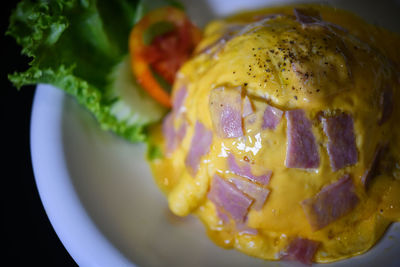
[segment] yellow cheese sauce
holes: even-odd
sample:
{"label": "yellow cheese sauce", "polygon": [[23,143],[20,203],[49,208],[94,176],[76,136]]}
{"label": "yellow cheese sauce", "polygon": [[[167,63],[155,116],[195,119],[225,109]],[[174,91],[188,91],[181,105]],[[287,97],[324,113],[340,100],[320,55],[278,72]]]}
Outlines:
{"label": "yellow cheese sauce", "polygon": [[[204,224],[212,241],[225,248],[234,248],[249,255],[270,260],[277,260],[293,238],[298,237],[319,241],[320,245],[314,257],[314,262],[331,262],[364,253],[378,241],[390,223],[400,219],[400,125],[400,111],[398,107],[400,96],[400,37],[385,30],[368,24],[350,13],[325,6],[311,5],[312,9],[318,11],[324,21],[338,25],[329,30],[323,27],[305,27],[296,21],[293,12],[293,6],[279,7],[240,14],[212,22],[204,29],[204,38],[197,49],[197,53],[180,69],[174,87],[175,91],[185,85],[188,93],[183,106],[184,116],[189,124],[183,141],[173,153],[150,162],[156,182],[168,199],[170,209],[177,215],[185,216],[193,212]],[[320,163],[318,169],[306,170],[286,167],[287,127],[285,115],[274,131],[267,129],[258,132],[250,127],[241,138],[221,138],[214,133],[210,152],[201,158],[200,168],[195,177],[191,176],[185,165],[185,158],[191,145],[195,123],[197,119],[214,132],[209,110],[209,97],[211,90],[222,86],[239,87],[255,102],[263,101],[284,111],[298,108],[303,109],[312,123],[312,131],[317,141]],[[268,169],[273,173],[268,187],[270,193],[262,210],[249,210],[247,225],[258,230],[257,236],[237,231],[233,225],[224,224],[218,216],[214,205],[207,196],[212,178],[215,173],[227,179],[229,175],[226,159],[229,152],[237,158]],[[359,201],[356,207],[349,213],[317,231],[312,230],[300,203],[305,199],[313,197],[325,186],[334,183],[345,174],[351,175]],[[358,159],[356,164],[332,172],[326,146],[327,138],[318,119],[319,114],[334,114],[338,111],[346,112],[353,117]],[[371,180],[367,188],[362,184],[362,177],[371,164],[377,146],[383,143],[388,144],[388,149],[384,154],[379,174]],[[393,90],[393,112],[388,121],[381,125],[377,123],[382,115],[382,107],[379,100],[383,90],[389,87]],[[210,46],[230,29],[249,23],[253,24],[220,46]],[[160,125],[152,130],[152,141],[163,147],[164,141]],[[269,14],[283,14],[261,25],[254,24],[255,19]],[[302,59],[293,61],[292,52]]]}

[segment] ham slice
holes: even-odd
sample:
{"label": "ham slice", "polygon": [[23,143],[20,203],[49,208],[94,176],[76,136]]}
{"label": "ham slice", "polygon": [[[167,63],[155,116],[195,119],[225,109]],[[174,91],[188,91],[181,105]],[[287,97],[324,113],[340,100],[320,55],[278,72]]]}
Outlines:
{"label": "ham slice", "polygon": [[194,128],[194,134],[191,141],[191,145],[185,161],[186,166],[189,172],[193,176],[195,176],[199,168],[200,164],[201,157],[209,153],[212,142],[212,132],[205,127],[201,122],[197,121]]}
{"label": "ham slice", "polygon": [[314,135],[313,135],[311,126],[311,122],[308,120],[304,111],[300,109],[292,110],[286,112],[287,124],[287,149],[285,165],[289,168],[304,168],[302,169],[318,168],[320,161],[318,150]]}
{"label": "ham slice", "polygon": [[382,113],[380,118],[378,122],[378,125],[381,125],[385,123],[390,117],[393,111],[393,90],[392,92],[391,88],[385,88],[387,89],[383,91],[381,95],[380,102]]}
{"label": "ham slice", "polygon": [[305,25],[313,24],[321,22],[321,17],[318,11],[311,9],[294,8],[294,12],[297,21],[302,24]]}
{"label": "ham slice", "polygon": [[281,120],[283,113],[281,110],[276,108],[269,105],[267,105],[264,112],[263,116],[263,120],[262,129],[270,129],[274,130]]}
{"label": "ham slice", "polygon": [[254,200],[254,202],[252,206],[255,210],[261,210],[264,205],[267,198],[270,192],[267,188],[262,187],[250,181],[237,178],[230,178],[229,181],[236,185],[236,187]]}
{"label": "ham slice", "polygon": [[245,96],[243,100],[242,117],[244,118],[254,113],[254,109],[250,99],[248,96]]}
{"label": "ham slice", "polygon": [[175,148],[175,136],[174,119],[173,112],[170,112],[170,113],[166,115],[163,121],[162,127],[162,131],[165,139],[166,148],[165,149],[167,153],[171,153]]}
{"label": "ham slice", "polygon": [[[248,226],[247,227],[246,221],[242,221],[240,222],[236,222],[235,225],[236,229],[238,232],[247,234],[252,235],[257,235],[258,233],[257,229],[252,228]],[[221,207],[217,205],[216,204],[216,209],[217,215],[225,226],[230,224],[230,215]]]}
{"label": "ham slice", "polygon": [[346,174],[335,183],[323,187],[321,191],[311,198],[304,200],[301,204],[313,231],[319,230],[348,213],[355,207],[359,200],[354,191],[354,185],[350,175]]}
{"label": "ham slice", "polygon": [[173,112],[171,112],[163,119],[162,129],[165,140],[166,147],[165,148],[166,154],[169,154],[173,152],[179,145],[182,141],[186,133],[187,124],[186,121],[183,121],[178,129],[176,130],[174,125],[174,121],[175,117]]}
{"label": "ham slice", "polygon": [[233,154],[229,153],[227,160],[228,162],[229,170],[233,172],[235,174],[239,176],[241,176],[250,180],[254,182],[257,182],[263,185],[268,185],[272,174],[272,171],[267,170],[264,175],[257,176],[252,173],[251,166],[249,163],[245,162],[242,163],[240,167],[237,163]]}
{"label": "ham slice", "polygon": [[343,113],[334,117],[322,118],[323,129],[325,133],[328,138],[327,148],[330,159],[331,166],[333,171],[336,171],[347,166],[351,165],[356,164],[358,160],[357,151],[354,132],[353,119],[350,115]]}
{"label": "ham slice", "polygon": [[186,134],[187,124],[187,122],[185,121],[183,121],[180,126],[176,132],[176,139],[175,137],[176,146],[178,146],[182,141]]}
{"label": "ham slice", "polygon": [[348,32],[347,29],[346,29],[339,25],[325,21],[323,21],[318,11],[310,8],[305,9],[301,8],[295,8],[294,11],[295,16],[297,21],[304,27],[311,26],[318,26],[328,28],[332,27],[338,30],[340,30],[344,32]]}
{"label": "ham slice", "polygon": [[[165,139],[166,146],[165,151],[167,155],[172,153],[179,145],[182,141],[186,133],[187,123],[182,113],[181,114],[181,109],[183,105],[183,101],[185,100],[187,92],[186,87],[182,86],[174,95],[173,102],[173,108],[171,112],[167,114],[163,121],[162,127],[162,131]],[[175,120],[178,120],[180,125],[176,130],[175,124]]]}
{"label": "ham slice", "polygon": [[208,194],[208,198],[216,205],[217,209],[220,208],[227,212],[234,221],[239,224],[243,224],[245,222],[248,211],[253,201],[251,198],[247,196],[241,191],[237,188],[231,183],[223,179],[219,175],[215,174],[213,177],[210,190]]}
{"label": "ham slice", "polygon": [[229,224],[230,220],[228,213],[221,207],[217,205],[216,204],[216,209],[217,215],[221,220],[224,225]]}
{"label": "ham slice", "polygon": [[388,144],[381,145],[383,144],[379,144],[376,149],[371,163],[369,167],[362,176],[361,181],[365,188],[367,189],[370,182],[374,177],[378,175],[379,171],[379,166],[382,158],[386,152],[388,148]]}
{"label": "ham slice", "polygon": [[187,90],[185,86],[183,86],[177,90],[174,95],[173,100],[173,110],[178,113],[180,112],[187,95]]}
{"label": "ham slice", "polygon": [[209,108],[214,130],[220,138],[234,138],[243,136],[242,121],[242,107],[241,88],[231,88],[221,87],[212,90],[210,94],[209,104]]}
{"label": "ham slice", "polygon": [[255,134],[260,132],[266,129],[270,130],[274,130],[280,122],[282,118],[284,112],[279,109],[269,105],[265,101],[255,100],[252,102],[253,112],[246,115],[244,119],[244,126],[246,134]]}
{"label": "ham slice", "polygon": [[313,258],[320,244],[320,242],[302,238],[297,238],[291,241],[291,242],[282,256],[282,259],[287,260],[293,261],[297,261],[307,265],[311,265],[313,261]]}
{"label": "ham slice", "polygon": [[249,227],[246,223],[237,223],[236,226],[236,230],[241,233],[252,235],[256,235],[258,234],[258,230],[254,228]]}

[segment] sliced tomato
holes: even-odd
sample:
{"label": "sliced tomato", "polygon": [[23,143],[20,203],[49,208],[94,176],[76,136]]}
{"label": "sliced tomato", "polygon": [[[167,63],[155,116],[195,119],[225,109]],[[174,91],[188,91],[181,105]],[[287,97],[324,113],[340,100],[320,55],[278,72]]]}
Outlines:
{"label": "sliced tomato", "polygon": [[154,71],[171,85],[173,84],[176,73],[185,61],[189,58],[198,42],[201,40],[201,31],[191,23],[183,11],[172,7],[166,7],[152,11],[142,18],[134,27],[130,35],[129,46],[130,48],[131,62],[133,73],[141,86],[156,100],[164,106],[171,107],[171,96],[159,83],[152,73]]}

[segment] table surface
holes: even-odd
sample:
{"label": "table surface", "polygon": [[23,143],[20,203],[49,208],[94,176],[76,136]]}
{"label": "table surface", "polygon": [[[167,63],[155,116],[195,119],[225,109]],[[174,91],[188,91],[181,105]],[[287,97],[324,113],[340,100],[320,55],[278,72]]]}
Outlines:
{"label": "table surface", "polygon": [[1,95],[2,105],[1,103],[2,141],[6,148],[1,165],[6,167],[2,176],[2,219],[5,223],[2,239],[7,248],[3,255],[6,259],[2,258],[2,262],[12,262],[11,266],[77,266],[58,238],[49,221],[40,199],[33,174],[30,153],[30,120],[33,97],[35,90],[35,86],[26,86],[19,91],[8,81],[7,74],[17,71],[26,69],[29,59],[20,55],[20,48],[10,36],[3,36],[7,28],[10,14],[15,7],[17,1],[5,1],[3,5],[1,19],[2,56]]}

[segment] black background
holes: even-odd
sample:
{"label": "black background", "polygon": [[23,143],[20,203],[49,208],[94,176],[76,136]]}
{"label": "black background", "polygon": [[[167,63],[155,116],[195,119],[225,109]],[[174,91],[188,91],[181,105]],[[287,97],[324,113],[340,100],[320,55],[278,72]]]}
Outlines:
{"label": "black background", "polygon": [[1,112],[1,126],[3,149],[2,166],[4,166],[1,177],[2,201],[2,219],[5,224],[2,228],[4,232],[1,239],[6,251],[2,250],[2,257],[1,262],[9,266],[77,266],[60,241],[49,221],[40,199],[33,175],[30,154],[30,116],[35,87],[24,87],[19,91],[8,81],[7,74],[20,70],[26,70],[29,59],[20,55],[20,49],[12,37],[4,35],[8,26],[9,16],[16,5],[17,1],[3,1],[1,9],[1,61],[2,65],[1,78],[1,96],[0,100]]}

